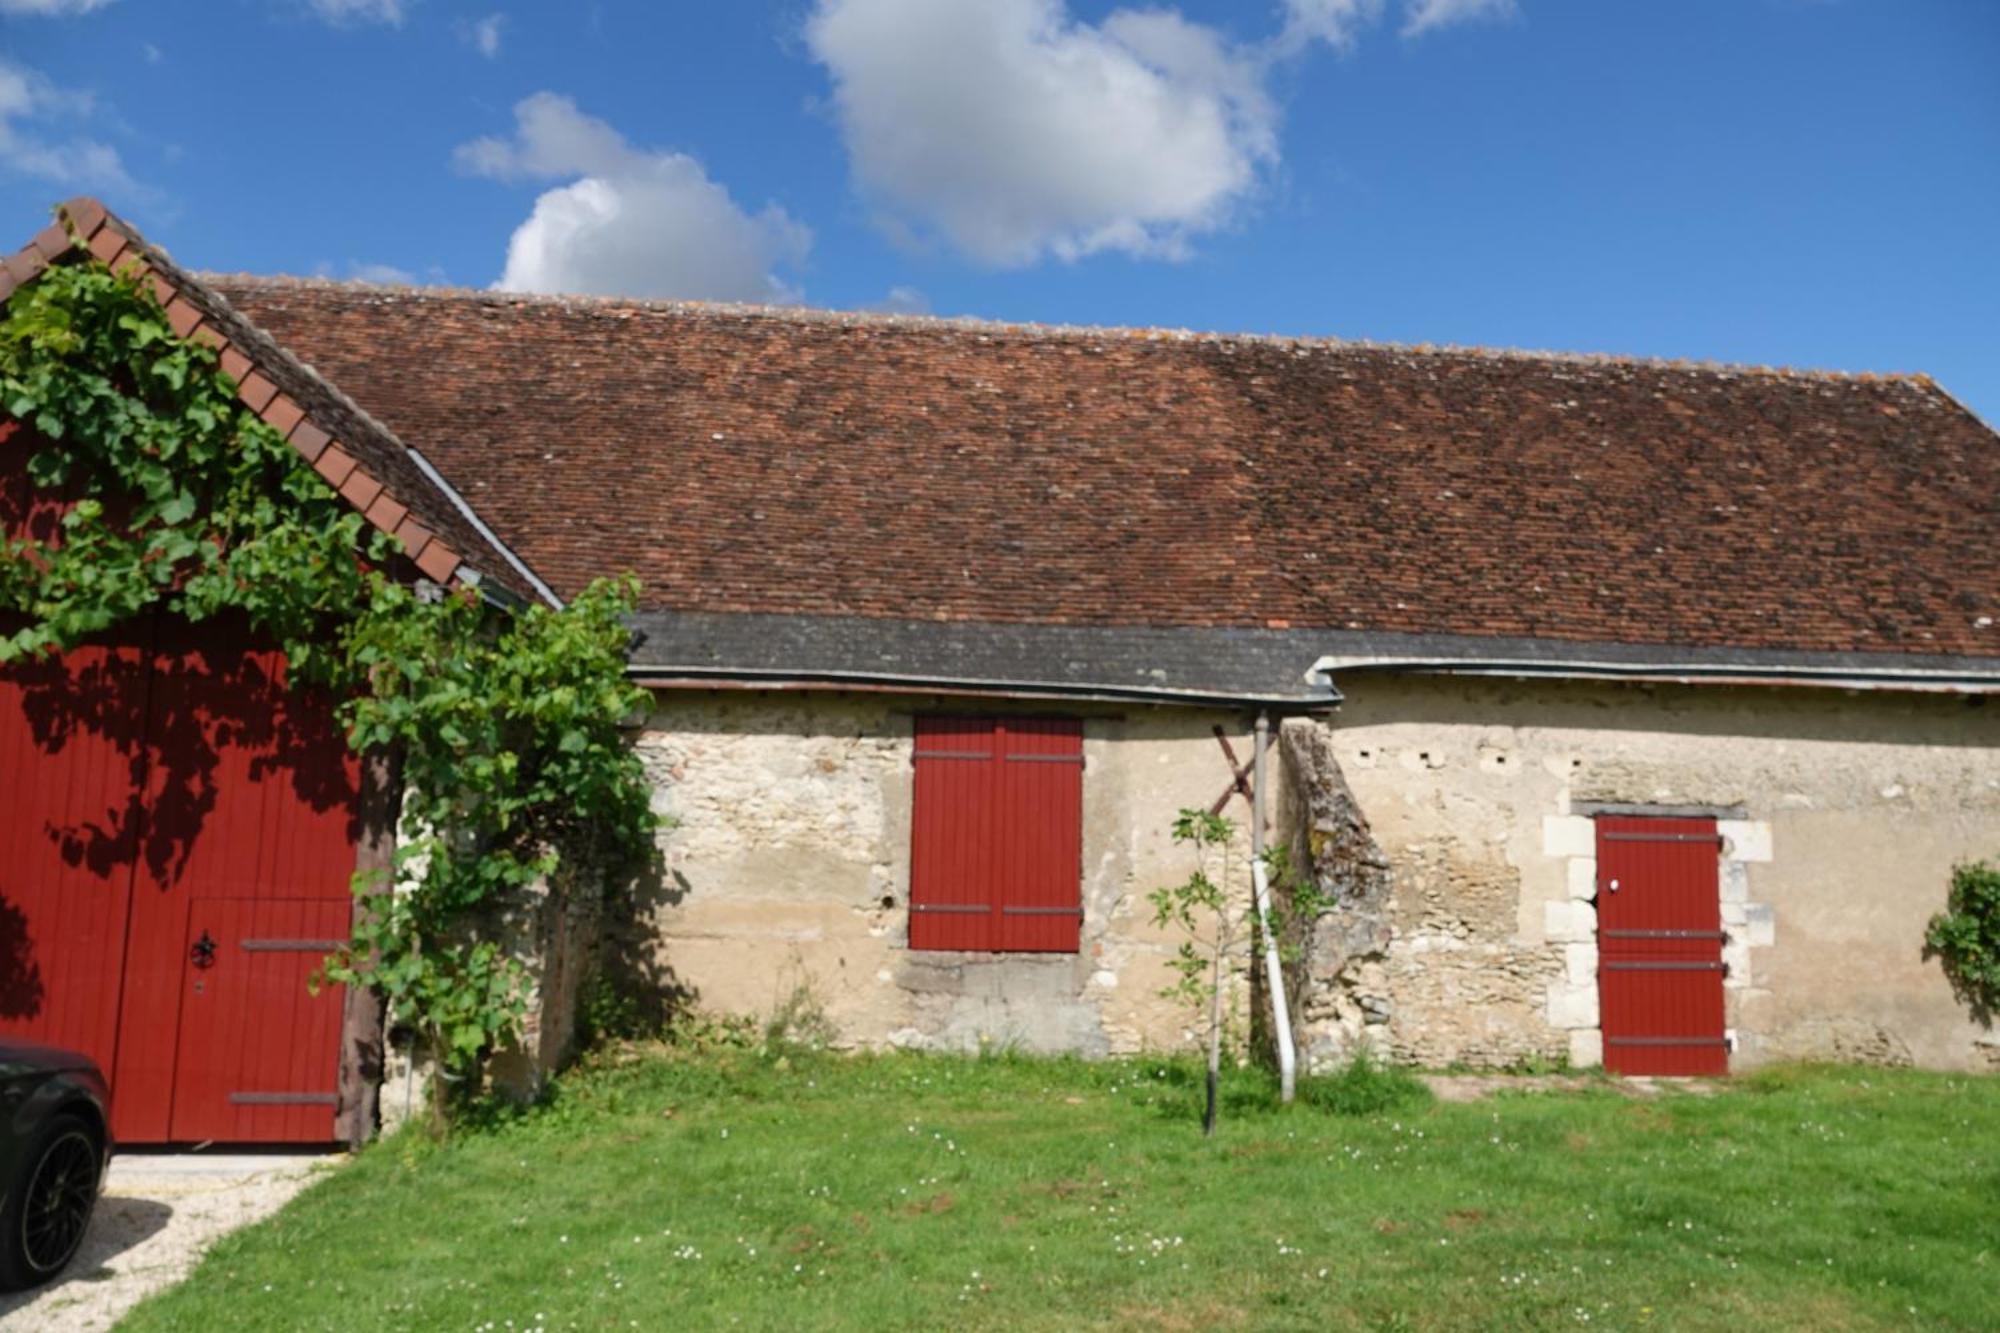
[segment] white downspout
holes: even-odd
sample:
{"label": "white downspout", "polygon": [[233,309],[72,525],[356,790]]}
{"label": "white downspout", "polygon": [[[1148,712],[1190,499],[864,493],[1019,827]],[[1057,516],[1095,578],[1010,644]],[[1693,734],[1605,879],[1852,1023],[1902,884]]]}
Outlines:
{"label": "white downspout", "polygon": [[1281,1100],[1286,1104],[1294,1100],[1296,1084],[1296,1056],[1278,942],[1270,924],[1268,868],[1264,855],[1265,803],[1266,796],[1265,755],[1269,732],[1268,715],[1261,709],[1256,718],[1253,744],[1252,831],[1252,877],[1256,910],[1265,945],[1265,962],[1281,1076]]}

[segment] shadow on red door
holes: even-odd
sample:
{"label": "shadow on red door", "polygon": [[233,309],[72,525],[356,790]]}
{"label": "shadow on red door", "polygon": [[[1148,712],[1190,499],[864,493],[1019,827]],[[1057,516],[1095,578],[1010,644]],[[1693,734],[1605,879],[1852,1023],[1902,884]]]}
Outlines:
{"label": "shadow on red door", "polygon": [[342,999],[336,987],[311,997],[305,981],[324,953],[347,934],[357,833],[358,772],[325,696],[286,688],[282,653],[255,645],[245,626],[220,620],[195,627],[159,616],[106,641],[0,670],[0,1034],[79,1048],[94,1056],[112,1078],[114,1130],[122,1142],[331,1140]]}

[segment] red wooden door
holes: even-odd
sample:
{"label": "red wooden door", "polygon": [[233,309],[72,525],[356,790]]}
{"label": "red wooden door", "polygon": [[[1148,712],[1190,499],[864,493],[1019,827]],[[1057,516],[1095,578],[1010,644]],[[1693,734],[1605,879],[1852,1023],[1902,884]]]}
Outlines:
{"label": "red wooden door", "polygon": [[[118,1008],[132,875],[132,854],[144,824],[137,793],[145,772],[151,619],[57,659],[22,661],[0,670],[0,1036],[81,1049],[109,1071],[116,1053]],[[60,541],[60,520],[72,504],[31,486],[26,465],[32,439],[11,421],[0,420],[0,537]],[[12,634],[27,622],[0,616],[0,634]]]}
{"label": "red wooden door", "polygon": [[137,795],[145,764],[144,736],[149,674],[145,647],[129,643],[80,649],[62,658],[18,664],[0,673],[0,1035],[81,1050],[107,1070],[113,1067],[133,865],[132,851],[143,823]]}
{"label": "red wooden door", "polygon": [[[171,1077],[170,1114],[163,1137],[173,1140],[324,1140],[332,1138],[342,992],[336,986],[310,996],[306,980],[323,956],[348,935],[359,771],[324,697],[286,688],[283,656],[274,650],[245,650],[245,633],[227,624],[163,629],[153,691],[159,748],[149,802],[158,823],[173,825],[167,864],[145,862],[138,877],[134,921],[150,893],[158,910],[143,937],[152,968],[145,977],[152,1009],[143,1016],[127,1005],[128,1024],[149,1026],[174,1054],[166,1065],[149,1049],[135,1058]],[[128,993],[139,996],[137,972],[128,976]]]}
{"label": "red wooden door", "polygon": [[193,899],[187,945],[189,977],[181,1003],[170,1138],[177,1141],[302,1142],[332,1140],[340,1011],[337,989],[312,996],[306,982],[327,952],[347,939],[351,907],[345,900]]}
{"label": "red wooden door", "polygon": [[[275,950],[268,941],[344,939],[351,909],[358,775],[326,700],[284,689],[281,654],[244,650],[240,628],[176,629],[146,621],[123,641],[0,670],[0,1035],[73,1047],[95,1058],[110,1078],[114,1134],[125,1143],[229,1138],[260,1141],[331,1139],[341,993],[307,996],[305,978],[325,951]],[[212,952],[213,967],[196,968],[189,950],[204,934],[231,943]],[[268,930],[255,913],[269,909],[277,925]]]}
{"label": "red wooden door", "polygon": [[1727,1074],[1719,889],[1720,840],[1713,819],[1655,818],[1600,816],[1597,823],[1599,987],[1606,1069],[1620,1074],[1717,1075]]}
{"label": "red wooden door", "polygon": [[[355,853],[358,773],[326,700],[284,689],[282,654],[253,648],[246,626],[223,621],[192,627],[149,616],[93,647],[0,668],[0,1035],[73,1047],[95,1058],[111,1078],[113,1130],[121,1141],[331,1139],[341,997],[337,988],[308,998],[304,979],[320,955],[270,947],[271,940],[332,940],[346,936]],[[30,486],[17,424],[0,420],[0,533],[55,541],[69,501]],[[195,969],[188,951],[204,934],[218,941],[211,968]]]}

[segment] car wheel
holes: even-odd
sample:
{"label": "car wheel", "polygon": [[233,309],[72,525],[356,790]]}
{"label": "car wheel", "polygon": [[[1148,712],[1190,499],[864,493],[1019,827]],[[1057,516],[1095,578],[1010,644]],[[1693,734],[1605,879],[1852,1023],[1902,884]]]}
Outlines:
{"label": "car wheel", "polygon": [[57,1115],[39,1130],[28,1148],[16,1179],[8,1183],[6,1205],[0,1212],[0,1283],[10,1290],[37,1285],[53,1278],[71,1261],[81,1244],[96,1202],[102,1170],[102,1149],[90,1126],[72,1115]]}

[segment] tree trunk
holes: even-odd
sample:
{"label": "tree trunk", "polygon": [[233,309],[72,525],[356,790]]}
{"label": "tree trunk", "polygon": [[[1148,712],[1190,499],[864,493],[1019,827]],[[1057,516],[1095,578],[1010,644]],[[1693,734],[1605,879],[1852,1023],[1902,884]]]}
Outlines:
{"label": "tree trunk", "polygon": [[1203,1127],[1205,1136],[1212,1136],[1216,1125],[1220,1053],[1222,987],[1224,982],[1224,961],[1227,939],[1219,934],[1213,965],[1208,1034],[1206,1097]]}
{"label": "tree trunk", "polygon": [[[374,1136],[378,1123],[378,1101],[384,1066],[384,1008],[381,995],[366,987],[348,986],[345,993],[336,1095],[335,1134],[354,1151]],[[377,749],[363,756],[356,872],[387,876],[392,870],[401,797],[398,767],[394,754]],[[370,910],[366,898],[356,903],[357,914]],[[378,882],[372,892],[388,892],[390,885]]]}

